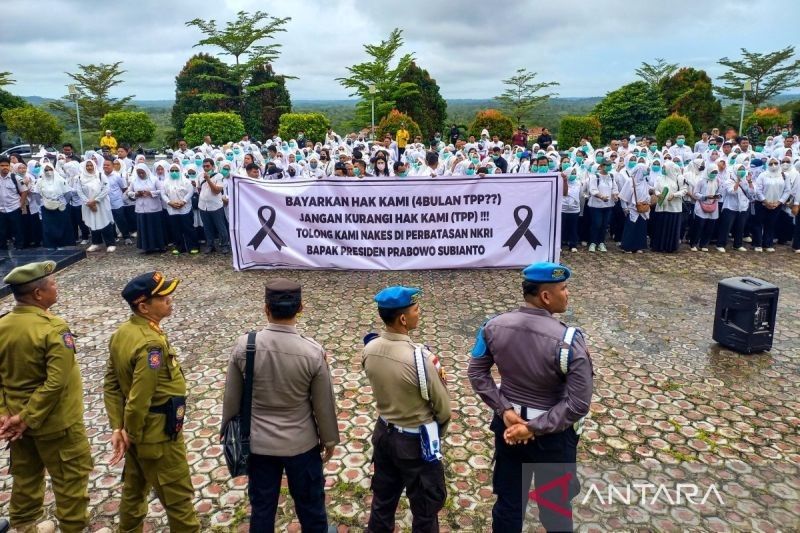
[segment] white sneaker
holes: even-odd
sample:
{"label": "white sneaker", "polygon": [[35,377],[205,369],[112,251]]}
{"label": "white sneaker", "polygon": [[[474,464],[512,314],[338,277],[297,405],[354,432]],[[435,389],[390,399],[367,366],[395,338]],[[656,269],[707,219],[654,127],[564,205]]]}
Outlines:
{"label": "white sneaker", "polygon": [[737,251],[741,252],[745,252],[748,250],[744,247],[740,247],[736,249]]}
{"label": "white sneaker", "polygon": [[696,252],[698,251],[698,248],[696,246],[692,246],[690,249],[691,251]]}
{"label": "white sneaker", "polygon": [[755,247],[754,250],[756,252],[763,252],[763,249],[760,247]]}
{"label": "white sneaker", "polygon": [[115,252],[116,248],[116,246],[108,246],[106,250],[109,253]]}
{"label": "white sneaker", "polygon": [[793,253],[800,254],[800,249],[797,249],[793,251],[795,252]]}
{"label": "white sneaker", "polygon": [[[569,250],[574,253],[574,252],[578,252],[577,248],[574,247]],[[797,251],[800,252],[800,250]]]}
{"label": "white sneaker", "polygon": [[776,251],[775,248],[771,247],[767,248],[766,247],[766,252],[767,252],[771,253]]}
{"label": "white sneaker", "polygon": [[752,242],[752,238],[748,236],[747,236],[743,238],[743,242],[750,243]]}
{"label": "white sneaker", "polygon": [[88,247],[86,251],[88,252],[92,252],[96,251],[100,249],[100,246],[95,244],[92,244],[92,245]]}
{"label": "white sneaker", "polygon": [[604,243],[600,243],[597,248],[599,252],[607,252],[607,249]]}
{"label": "white sneaker", "polygon": [[702,252],[707,252],[710,250],[706,247],[704,247],[700,249]]}
{"label": "white sneaker", "polygon": [[89,240],[85,239],[84,239],[80,241],[80,245],[85,245],[89,244]]}
{"label": "white sneaker", "polygon": [[582,241],[581,244],[584,248],[585,247],[587,246],[587,242],[586,241]]}
{"label": "white sneaker", "polygon": [[127,239],[125,239],[124,243],[127,245],[131,245],[133,244],[133,240],[129,238]]}
{"label": "white sneaker", "polygon": [[588,248],[588,251],[591,252],[595,252],[596,250],[596,245],[594,244],[590,244]]}
{"label": "white sneaker", "polygon": [[723,247],[716,247],[716,250],[721,253],[726,253],[726,249]]}

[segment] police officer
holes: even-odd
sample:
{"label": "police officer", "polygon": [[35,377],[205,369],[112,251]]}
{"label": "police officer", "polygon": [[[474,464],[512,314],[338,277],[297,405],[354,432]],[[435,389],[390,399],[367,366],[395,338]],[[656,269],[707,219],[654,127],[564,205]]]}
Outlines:
{"label": "police officer", "polygon": [[[522,290],[525,303],[520,309],[491,318],[479,331],[469,364],[468,375],[473,388],[495,413],[490,428],[495,434],[496,460],[492,486],[497,499],[492,512],[493,531],[506,532],[521,532],[532,475],[536,489],[552,483],[554,490],[548,494],[548,505],[539,504],[540,518],[547,531],[572,531],[571,500],[579,491],[576,468],[576,451],[582,419],[588,414],[592,395],[593,374],[591,361],[583,338],[578,329],[568,327],[552,315],[566,312],[569,294],[566,282],[571,273],[567,267],[553,263],[535,263],[523,270]],[[497,365],[501,381],[499,388],[491,375],[492,365]],[[569,497],[561,498],[555,487],[568,490]],[[554,502],[563,513],[551,508]]]}
{"label": "police officer", "polygon": [[159,323],[172,313],[172,295],[180,280],[166,280],[161,272],[150,272],[133,278],[123,289],[122,294],[134,314],[112,334],[109,345],[110,355],[104,382],[104,400],[113,432],[111,441],[114,452],[110,465],[116,464],[125,456],[124,483],[120,510],[120,531],[142,531],[150,488],[154,488],[159,499],[166,511],[171,531],[198,532],[200,527],[193,505],[193,490],[182,431],[185,409],[186,383],[175,353]]}
{"label": "police officer", "polygon": [[[332,384],[324,348],[312,339],[299,333],[296,326],[298,313],[302,311],[302,286],[290,280],[280,277],[267,283],[265,291],[265,311],[269,324],[254,336],[255,355],[253,369],[253,381],[264,386],[253,387],[248,470],[248,490],[252,511],[250,525],[252,531],[273,531],[280,492],[282,475],[285,469],[289,489],[303,531],[321,533],[337,529],[328,525],[325,505],[323,463],[331,458],[339,439],[338,425]],[[240,411],[246,368],[248,335],[240,336],[233,349],[228,368],[223,406],[222,427]]]}
{"label": "police officer", "polygon": [[438,531],[438,513],[446,500],[446,490],[439,443],[451,418],[450,401],[443,374],[440,370],[438,361],[424,346],[413,343],[409,335],[410,331],[417,328],[420,318],[419,289],[395,286],[380,291],[374,298],[378,306],[378,313],[385,325],[385,331],[368,341],[363,352],[363,364],[375,398],[379,417],[372,436],[374,472],[371,486],[373,495],[368,531],[378,533],[394,531],[396,509],[403,490],[407,492],[413,517],[412,528],[414,532]]}
{"label": "police officer", "polygon": [[75,352],[75,340],[66,322],[48,311],[58,300],[58,289],[53,274],[56,264],[52,260],[16,267],[2,280],[10,285],[16,302],[12,311],[0,319],[0,440],[10,440],[11,472],[13,483],[9,508],[12,526],[19,532],[55,531],[55,525],[51,521],[36,525],[41,516],[45,489],[44,470],[49,471],[56,502],[56,516],[61,530],[65,533],[83,531],[88,525],[88,480],[93,464],[83,419],[83,386]]}

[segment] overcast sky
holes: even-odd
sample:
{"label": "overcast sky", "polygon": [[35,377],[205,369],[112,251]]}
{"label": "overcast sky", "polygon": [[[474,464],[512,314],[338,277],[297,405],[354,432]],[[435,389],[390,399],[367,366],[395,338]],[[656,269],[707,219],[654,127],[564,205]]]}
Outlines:
{"label": "overcast sky", "polygon": [[197,17],[223,22],[233,19],[237,11],[264,10],[275,16],[292,18],[278,38],[284,47],[274,70],[300,78],[287,83],[293,99],[342,99],[349,95],[334,79],[346,75],[346,67],[366,59],[362,44],[380,42],[396,26],[404,30],[404,51],[413,52],[420,67],[426,68],[437,81],[445,98],[491,98],[503,91],[501,80],[522,66],[538,73],[541,81],[557,81],[559,96],[599,96],[635,79],[635,67],[658,56],[683,66],[705,69],[714,78],[723,72],[715,62],[723,56],[739,57],[741,45],[759,53],[777,50],[797,41],[797,24],[800,8],[795,0],[759,0],[708,2],[689,0],[638,3],[632,0],[528,2],[473,2],[414,0],[388,2],[317,0],[278,1],[250,0],[137,0],[132,2],[83,0],[0,0],[0,71],[12,71],[16,84],[7,88],[16,94],[61,97],[69,80],[65,71],[75,72],[80,64],[123,62],[124,82],[112,95],[134,94],[137,99],[174,99],[174,78],[189,57],[199,51],[218,53],[211,47],[192,47],[202,36],[196,28],[184,26],[185,21]]}

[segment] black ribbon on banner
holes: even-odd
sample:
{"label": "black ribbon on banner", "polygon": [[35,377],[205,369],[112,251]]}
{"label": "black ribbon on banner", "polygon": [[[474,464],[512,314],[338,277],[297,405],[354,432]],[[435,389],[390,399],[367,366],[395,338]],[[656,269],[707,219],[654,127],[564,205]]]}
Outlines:
{"label": "black ribbon on banner", "polygon": [[[258,209],[258,217],[262,227],[250,241],[246,246],[252,246],[255,251],[268,235],[279,251],[286,244],[274,230],[272,226],[273,226],[276,216],[276,212],[271,206],[265,205]],[[269,211],[270,215],[268,219],[265,218],[263,214],[265,211]]]}
{"label": "black ribbon on banner", "polygon": [[[534,250],[542,244],[529,229],[531,223],[533,218],[533,213],[531,208],[525,205],[521,205],[516,208],[514,212],[514,219],[518,226],[514,232],[504,244],[503,246],[508,247],[510,252],[514,248],[521,238],[525,238]],[[524,212],[527,214],[523,220],[520,216],[520,212]]]}

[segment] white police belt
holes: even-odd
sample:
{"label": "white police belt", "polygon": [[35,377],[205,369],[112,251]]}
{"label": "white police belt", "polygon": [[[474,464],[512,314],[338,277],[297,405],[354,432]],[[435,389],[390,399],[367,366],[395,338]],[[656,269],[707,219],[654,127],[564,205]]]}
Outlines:
{"label": "white police belt", "polygon": [[419,436],[420,432],[419,428],[409,428],[401,427],[391,423],[382,416],[379,416],[380,421],[386,426],[390,429],[394,430],[400,433],[415,434]]}
{"label": "white police belt", "polygon": [[[528,421],[532,420],[548,412],[545,410],[524,406],[510,402],[516,414]],[[582,433],[586,417],[581,417],[578,421],[573,424],[573,428],[578,436]]]}

